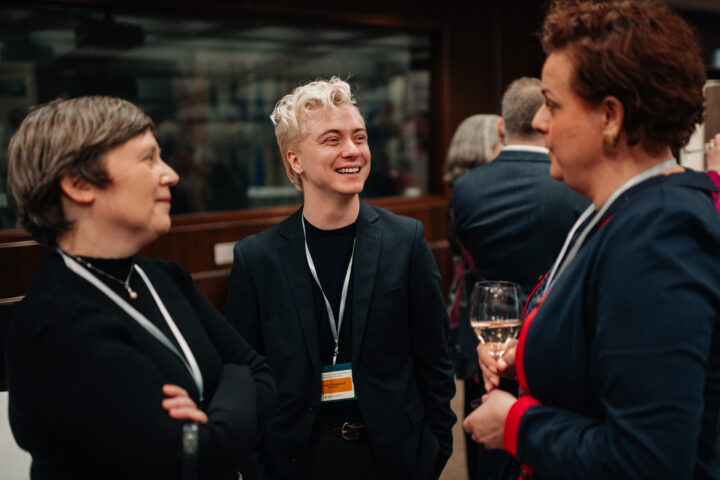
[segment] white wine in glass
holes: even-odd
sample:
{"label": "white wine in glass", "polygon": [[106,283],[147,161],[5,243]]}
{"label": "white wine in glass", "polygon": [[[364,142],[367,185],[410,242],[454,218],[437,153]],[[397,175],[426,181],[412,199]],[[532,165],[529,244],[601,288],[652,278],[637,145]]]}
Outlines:
{"label": "white wine in glass", "polygon": [[495,358],[501,358],[512,340],[517,336],[522,325],[519,302],[520,294],[520,286],[515,283],[503,281],[482,281],[475,284],[471,302],[470,320],[471,326],[477,337],[486,347]]}

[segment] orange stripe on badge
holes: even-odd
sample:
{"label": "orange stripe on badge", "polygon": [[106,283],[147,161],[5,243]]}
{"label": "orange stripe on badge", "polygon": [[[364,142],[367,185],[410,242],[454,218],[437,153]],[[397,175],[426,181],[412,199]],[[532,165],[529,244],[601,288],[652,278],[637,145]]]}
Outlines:
{"label": "orange stripe on badge", "polygon": [[325,395],[335,393],[347,392],[352,390],[352,382],[350,378],[341,378],[337,379],[326,380],[322,382],[322,394]]}

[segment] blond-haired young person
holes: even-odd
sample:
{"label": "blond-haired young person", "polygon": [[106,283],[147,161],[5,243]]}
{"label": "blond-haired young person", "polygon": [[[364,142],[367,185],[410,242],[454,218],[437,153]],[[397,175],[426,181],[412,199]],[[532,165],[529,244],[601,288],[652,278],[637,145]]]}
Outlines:
{"label": "blond-haired young person", "polygon": [[273,228],[239,242],[234,248],[234,263],[230,278],[226,316],[258,351],[265,355],[276,375],[280,398],[264,433],[254,471],[243,472],[246,478],[301,479],[357,478],[436,479],[452,451],[451,427],[456,420],[449,403],[454,393],[451,364],[445,347],[448,329],[439,272],[424,237],[421,223],[360,202],[359,196],[370,171],[371,160],[365,124],[346,82],[334,78],[306,84],[280,100],[271,116],[288,176],[303,194],[303,205],[297,212]]}

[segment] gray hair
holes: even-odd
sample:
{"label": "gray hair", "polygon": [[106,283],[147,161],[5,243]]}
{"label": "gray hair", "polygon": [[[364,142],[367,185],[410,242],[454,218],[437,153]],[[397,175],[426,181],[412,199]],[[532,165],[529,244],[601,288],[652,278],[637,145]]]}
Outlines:
{"label": "gray hair", "polygon": [[140,108],[123,99],[103,96],[90,96],[64,100],[56,100],[38,107],[25,118],[11,140],[8,149],[8,185],[17,203],[21,225],[39,242],[54,246],[58,236],[73,226],[65,217],[62,205],[60,181],[64,176],[70,175],[102,189],[112,182],[108,176],[104,159],[106,153],[113,148],[149,130],[154,130],[153,122]]}
{"label": "gray hair", "polygon": [[544,101],[541,88],[541,83],[539,79],[531,77],[522,77],[512,82],[507,88],[503,96],[501,106],[506,138],[514,136],[526,137],[532,137],[538,134],[532,127],[532,120]]}
{"label": "gray hair", "polygon": [[498,132],[498,122],[499,116],[490,114],[476,114],[465,119],[457,128],[452,139],[448,150],[443,179],[451,186],[458,177],[470,170],[491,161],[496,147],[501,141]]}
{"label": "gray hair", "polygon": [[348,107],[354,109],[358,116],[362,119],[348,83],[334,76],[328,80],[317,80],[294,89],[292,93],[284,96],[275,106],[270,118],[273,123],[278,144],[286,171],[288,177],[298,190],[302,191],[302,179],[292,168],[287,158],[287,151],[297,147],[307,133],[306,120],[311,113],[319,109],[338,109]]}

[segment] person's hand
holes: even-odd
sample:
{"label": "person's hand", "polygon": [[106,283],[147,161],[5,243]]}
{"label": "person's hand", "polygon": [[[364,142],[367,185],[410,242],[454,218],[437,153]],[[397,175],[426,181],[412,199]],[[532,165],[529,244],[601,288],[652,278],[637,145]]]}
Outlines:
{"label": "person's hand", "polygon": [[463,428],[465,432],[471,435],[472,440],[483,445],[486,449],[498,449],[503,448],[504,429],[506,418],[511,407],[517,400],[514,396],[507,392],[500,390],[495,390],[483,396],[483,403],[468,415],[463,422]]}
{"label": "person's hand", "polygon": [[484,387],[487,393],[499,386],[500,377],[511,377],[515,375],[515,353],[517,344],[517,340],[512,340],[501,359],[496,359],[486,347],[483,343],[478,344],[477,350],[479,362],[483,378]]}
{"label": "person's hand", "polygon": [[162,408],[168,411],[170,417],[179,420],[187,420],[202,423],[207,423],[208,419],[207,414],[198,408],[195,403],[184,389],[178,386],[170,384],[165,384],[162,389],[163,393],[167,396],[162,402]]}
{"label": "person's hand", "polygon": [[715,171],[720,173],[720,133],[717,133],[711,140],[705,144],[706,160],[706,170],[710,170]]}

